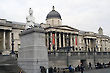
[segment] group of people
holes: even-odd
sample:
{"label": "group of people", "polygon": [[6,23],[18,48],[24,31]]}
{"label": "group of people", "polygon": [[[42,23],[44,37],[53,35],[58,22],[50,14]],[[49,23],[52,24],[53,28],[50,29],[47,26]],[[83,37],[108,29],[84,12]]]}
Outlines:
{"label": "group of people", "polygon": [[[84,67],[81,63],[81,65],[79,65],[75,68],[74,68],[70,65],[66,68],[62,68],[50,67],[48,69],[48,73],[66,73],[68,69],[70,73],[74,73],[76,71],[81,71],[81,73],[83,73],[84,69]],[[41,69],[41,73],[46,73],[46,68],[42,66],[39,68]]]}
{"label": "group of people", "polygon": [[110,67],[110,62],[108,63],[101,63],[97,62],[95,66],[96,69],[105,68],[106,68]]}
{"label": "group of people", "polygon": [[50,67],[48,70],[48,73],[59,73],[60,72],[60,68],[53,67],[55,68]]}
{"label": "group of people", "polygon": [[70,65],[69,64],[68,70],[69,68],[69,72],[74,73],[74,71],[81,71],[81,73],[83,73],[84,69],[84,68],[83,64],[79,65],[78,66],[74,68]]}
{"label": "group of people", "polygon": [[[89,69],[94,69],[92,68],[96,69],[95,68],[97,69],[110,67],[110,62],[105,64],[106,63],[102,63],[102,64],[98,62],[97,62],[95,66],[92,65],[91,62],[89,62],[87,67],[83,66],[83,64],[77,65],[77,67],[72,67],[74,66],[70,65],[66,68],[62,68],[50,67],[48,69],[48,73],[65,73],[69,70],[70,73],[73,73],[79,71],[82,73],[83,73],[84,70]],[[47,72],[45,67],[41,66],[40,69],[41,69],[41,73],[46,73]]]}
{"label": "group of people", "polygon": [[44,66],[40,66],[41,73],[46,73],[46,68]]}
{"label": "group of people", "polygon": [[[60,68],[55,68],[57,67],[52,68],[54,67],[49,67],[48,69],[48,73],[59,73],[60,72]],[[45,67],[43,66],[41,66],[40,69],[41,69],[41,73],[46,73],[47,71]]]}
{"label": "group of people", "polygon": [[106,68],[110,67],[110,62],[105,64],[106,63],[102,63],[102,64],[98,62],[97,62],[95,66],[92,65],[90,61],[87,66],[88,67],[83,66],[83,64],[79,65],[78,66],[74,68],[70,65],[68,68],[70,73],[71,71],[73,73],[75,71],[81,71],[81,73],[83,73],[84,70],[89,69],[93,69],[94,66],[95,68],[94,69]]}

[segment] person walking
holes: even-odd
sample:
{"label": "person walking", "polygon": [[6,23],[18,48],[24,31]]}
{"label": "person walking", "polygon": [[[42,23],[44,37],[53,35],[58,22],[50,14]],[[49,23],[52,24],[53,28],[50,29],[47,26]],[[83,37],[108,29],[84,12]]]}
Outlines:
{"label": "person walking", "polygon": [[89,64],[89,69],[92,69],[92,66],[90,61]]}
{"label": "person walking", "polygon": [[57,68],[57,73],[61,72],[60,71],[60,68]]}
{"label": "person walking", "polygon": [[80,69],[81,73],[83,73],[84,69],[84,67],[81,63]]}
{"label": "person walking", "polygon": [[21,71],[18,73],[22,73],[22,69]]}
{"label": "person walking", "polygon": [[55,66],[54,68],[54,72],[56,73],[57,72],[57,68]]}
{"label": "person walking", "polygon": [[53,68],[51,66],[49,69],[49,73],[53,73]]}
{"label": "person walking", "polygon": [[70,64],[68,68],[70,73],[71,71],[72,73],[72,68]]}

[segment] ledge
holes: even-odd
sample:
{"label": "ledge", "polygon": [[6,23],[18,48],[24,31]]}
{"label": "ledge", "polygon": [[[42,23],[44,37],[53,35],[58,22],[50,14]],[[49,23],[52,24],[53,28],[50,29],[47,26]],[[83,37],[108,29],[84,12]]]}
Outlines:
{"label": "ledge", "polygon": [[33,27],[34,28],[30,28],[25,30],[21,32],[20,36],[21,36],[35,32],[41,33],[45,33],[46,32],[43,28]]}

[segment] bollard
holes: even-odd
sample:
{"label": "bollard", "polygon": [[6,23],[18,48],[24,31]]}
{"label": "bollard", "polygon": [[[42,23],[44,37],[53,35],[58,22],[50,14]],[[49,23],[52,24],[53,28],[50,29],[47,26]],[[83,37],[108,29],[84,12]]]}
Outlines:
{"label": "bollard", "polygon": [[46,70],[46,73],[48,73],[48,67]]}

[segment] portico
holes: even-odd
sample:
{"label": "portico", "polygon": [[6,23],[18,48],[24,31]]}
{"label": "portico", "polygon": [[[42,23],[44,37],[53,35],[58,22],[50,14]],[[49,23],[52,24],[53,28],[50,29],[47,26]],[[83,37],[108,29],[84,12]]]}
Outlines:
{"label": "portico", "polygon": [[[59,51],[60,49],[60,48],[69,46],[74,47],[70,50],[73,51],[78,50],[76,49],[78,46],[77,42],[78,34],[78,30],[76,31],[71,32],[70,29],[66,30],[68,27],[64,29],[61,29],[62,27],[57,28],[59,27],[55,28],[49,28],[45,30],[47,30],[46,37],[46,45],[49,51],[55,51],[55,50]],[[67,31],[64,31],[65,30]]]}
{"label": "portico", "polygon": [[97,50],[95,49],[96,47],[96,37],[94,36],[86,36],[84,37],[85,45],[85,51],[89,52],[93,52]]}

